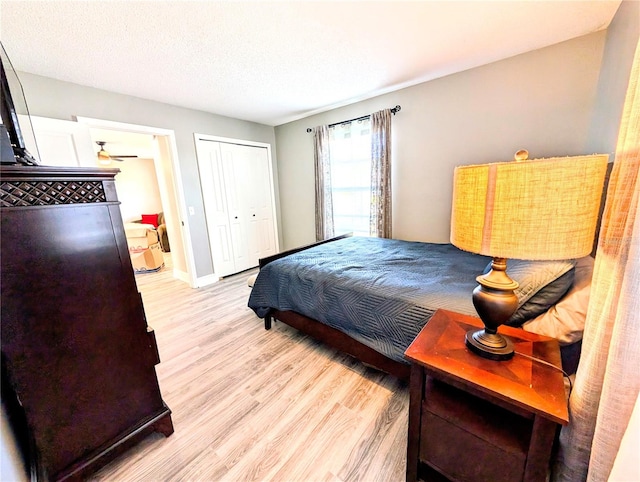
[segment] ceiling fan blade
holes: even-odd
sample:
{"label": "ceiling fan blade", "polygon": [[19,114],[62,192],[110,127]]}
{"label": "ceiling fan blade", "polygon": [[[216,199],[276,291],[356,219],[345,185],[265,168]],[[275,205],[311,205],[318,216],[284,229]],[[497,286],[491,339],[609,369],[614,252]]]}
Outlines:
{"label": "ceiling fan blade", "polygon": [[112,155],[104,149],[105,141],[95,141],[100,146],[100,150],[97,154],[99,161],[103,164],[107,164],[112,161],[124,162],[125,158],[137,158],[137,155],[126,155],[114,156]]}
{"label": "ceiling fan blade", "polygon": [[126,159],[131,158],[136,158],[139,156],[133,155],[126,155],[122,156],[111,156],[111,160],[115,161],[124,162]]}

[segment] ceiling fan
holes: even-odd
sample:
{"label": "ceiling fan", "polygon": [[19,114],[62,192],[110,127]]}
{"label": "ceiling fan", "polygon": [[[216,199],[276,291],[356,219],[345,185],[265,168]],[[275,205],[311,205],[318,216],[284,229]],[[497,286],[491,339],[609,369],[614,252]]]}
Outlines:
{"label": "ceiling fan", "polygon": [[122,162],[126,159],[123,158],[137,158],[137,155],[128,155],[112,156],[104,149],[105,141],[95,141],[101,147],[97,154],[98,159],[101,164],[105,164],[107,165],[111,163],[111,161],[117,161]]}

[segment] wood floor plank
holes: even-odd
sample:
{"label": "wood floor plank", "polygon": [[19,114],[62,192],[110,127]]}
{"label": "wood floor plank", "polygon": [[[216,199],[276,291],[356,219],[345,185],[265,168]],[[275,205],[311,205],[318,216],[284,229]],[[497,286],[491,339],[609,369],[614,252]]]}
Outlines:
{"label": "wood floor plank", "polygon": [[367,430],[352,452],[350,458],[337,475],[343,480],[348,481],[352,481],[365,480],[364,476],[376,457],[385,457],[387,453],[380,453],[379,449],[383,442],[384,438],[393,433],[392,427],[395,420],[405,412],[408,406],[408,398],[401,393],[393,392],[385,405],[375,418],[370,420]]}
{"label": "wood floor plank", "polygon": [[167,267],[159,272],[139,275],[136,279],[143,298],[148,322],[155,330],[161,362],[156,368],[163,398],[172,411],[175,431],[169,438],[154,433],[91,477],[96,481],[319,481],[334,482],[357,481],[400,481],[405,479],[408,397],[408,387],[403,382],[370,368],[278,322],[268,331],[247,305],[250,289],[245,281],[255,270],[242,273],[201,289],[193,289],[171,277],[170,256],[166,255]]}

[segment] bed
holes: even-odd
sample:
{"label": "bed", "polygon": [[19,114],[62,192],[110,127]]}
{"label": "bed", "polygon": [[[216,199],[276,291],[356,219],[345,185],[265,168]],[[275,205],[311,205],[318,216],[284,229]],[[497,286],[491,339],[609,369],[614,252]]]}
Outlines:
{"label": "bed", "polygon": [[[264,318],[266,330],[271,328],[272,319],[276,319],[359,359],[366,364],[405,379],[409,377],[409,366],[404,357],[404,351],[437,309],[442,308],[477,317],[470,295],[477,284],[474,277],[488,270],[490,258],[462,251],[450,244],[423,243],[389,239],[356,237],[346,235],[262,259],[259,272],[254,282],[248,304],[260,318]],[[521,284],[516,291],[519,301],[519,308],[507,324],[514,326],[525,325],[543,316],[570,292],[575,280],[576,260],[533,262],[510,260],[508,269],[511,277]],[[564,345],[575,348],[577,339],[569,339]]]}

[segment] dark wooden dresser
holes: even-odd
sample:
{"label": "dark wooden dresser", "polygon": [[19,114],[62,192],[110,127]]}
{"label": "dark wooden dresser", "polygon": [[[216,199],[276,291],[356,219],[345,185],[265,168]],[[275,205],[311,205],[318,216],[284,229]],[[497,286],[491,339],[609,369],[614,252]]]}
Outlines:
{"label": "dark wooden dresser", "polygon": [[0,172],[1,236],[1,329],[3,404],[19,435],[31,443],[31,474],[42,480],[81,480],[153,430],[168,436],[173,432],[171,412],[162,399],[155,370],[159,358],[153,331],[147,326],[143,304],[135,282],[115,188],[116,169],[102,169],[2,166]]}

